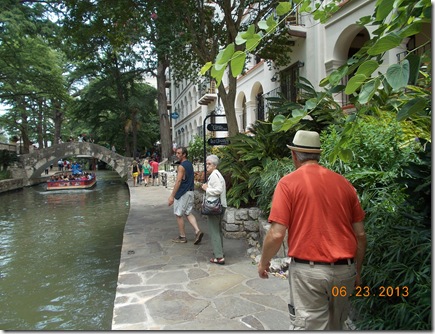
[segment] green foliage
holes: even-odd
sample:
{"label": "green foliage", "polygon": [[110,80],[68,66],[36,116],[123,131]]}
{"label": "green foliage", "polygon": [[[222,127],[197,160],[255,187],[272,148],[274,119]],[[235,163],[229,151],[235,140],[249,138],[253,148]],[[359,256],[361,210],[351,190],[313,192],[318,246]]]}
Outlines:
{"label": "green foliage", "polygon": [[[267,59],[272,59],[277,60],[279,65],[288,60],[287,54],[292,50],[287,42],[286,29],[280,29],[284,24],[286,18],[296,12],[301,13],[311,13],[314,19],[324,23],[334,13],[340,9],[339,4],[342,0],[334,0],[325,5],[322,1],[300,0],[293,3],[285,2],[279,2],[276,8],[276,12],[267,16],[266,20],[255,20],[259,23],[249,23],[245,31],[239,31],[235,41],[230,43],[216,56],[215,63],[211,61],[207,62],[202,68],[200,72],[203,75],[211,69],[210,74],[216,80],[218,87],[221,82],[226,68],[230,63],[232,74],[235,78],[243,71],[244,63],[240,59],[245,59],[247,53],[254,53],[257,48],[260,48],[259,53]],[[261,8],[266,8],[266,3],[264,0]],[[234,42],[239,48],[236,52]],[[239,61],[233,61],[238,57]],[[244,58],[240,55],[244,53]],[[242,45],[243,49],[239,49]]]}
{"label": "green foliage", "polygon": [[[374,71],[381,66],[384,54],[402,43],[403,39],[420,33],[424,36],[423,28],[431,24],[431,3],[427,0],[421,1],[377,1],[375,9],[375,13],[371,16],[361,18],[359,23],[363,25],[372,25],[378,27],[374,32],[374,37],[344,64],[321,81],[320,85],[336,92],[343,91],[351,96],[351,101],[357,108],[359,114],[370,114],[373,110],[373,104],[377,110],[388,110],[397,112],[397,120],[413,120],[416,126],[425,132],[424,138],[430,138],[431,91],[431,78],[428,74],[433,66],[430,57],[430,49],[424,53],[416,49],[408,51],[401,62],[390,64],[385,74],[380,73],[373,75]],[[424,49],[430,41],[430,37],[424,37],[418,48]],[[340,85],[340,80],[346,77],[350,77],[346,87]]]}
{"label": "green foliage", "polygon": [[[430,205],[430,175],[429,158],[425,160],[418,156],[425,156],[419,140],[402,146],[404,136],[401,125],[394,120],[394,114],[384,113],[382,118],[365,117],[358,120],[352,130],[352,140],[348,142],[346,147],[351,153],[351,158],[347,162],[328,159],[335,149],[335,145],[340,142],[337,128],[332,126],[320,136],[323,150],[321,163],[341,174],[351,181],[358,191],[362,205],[366,213],[365,224],[368,243],[365,262],[363,268],[363,285],[374,289],[383,286],[400,287],[407,286],[410,293],[408,297],[396,296],[382,298],[378,296],[362,297],[353,297],[353,304],[357,312],[356,324],[359,329],[366,330],[429,329],[431,309],[430,296],[431,277],[430,264],[431,254]],[[417,188],[420,183],[424,190]]]}
{"label": "green foliage", "polygon": [[366,213],[365,225],[368,243],[362,278],[364,286],[375,288],[382,286],[401,287],[407,286],[409,290],[409,296],[405,297],[400,295],[382,298],[378,296],[359,298],[354,297],[352,302],[357,312],[356,326],[362,330],[429,330],[431,326],[431,235],[430,227],[415,219],[421,215],[403,201],[405,195],[397,183],[392,183],[383,187],[366,189],[361,196],[361,201]]}
{"label": "green foliage", "polygon": [[412,207],[415,214],[410,216],[406,211],[406,209],[401,208],[403,213],[407,217],[423,224],[428,228],[431,228],[431,175],[432,177],[431,168],[431,144],[422,139],[416,137],[416,141],[422,145],[423,150],[417,154],[419,160],[415,161],[409,161],[404,166],[404,176],[398,177],[397,182],[406,186],[405,191],[407,195],[405,208]]}
{"label": "green foliage", "polygon": [[259,57],[268,60],[273,60],[275,67],[286,66],[291,62],[290,55],[292,51],[292,40],[290,36],[286,33],[280,32],[275,32],[277,33],[270,37],[268,40],[263,42],[256,53]]}
{"label": "green foliage", "polygon": [[0,150],[0,166],[1,166],[3,171],[6,171],[7,167],[11,165],[11,163],[12,163],[18,160],[18,158],[16,152],[12,152],[8,150]]}
{"label": "green foliage", "polygon": [[0,180],[6,180],[11,178],[10,172],[6,170],[0,170]]}
{"label": "green foliage", "polygon": [[[205,161],[204,160],[204,141],[202,136],[197,135],[196,134],[190,142],[188,148],[188,156],[190,161],[201,162]],[[207,156],[209,153],[208,149],[207,151],[208,145],[206,145],[206,146],[206,152]]]}
{"label": "green foliage", "polygon": [[267,159],[263,170],[258,181],[258,188],[261,192],[258,194],[257,201],[257,205],[263,212],[266,216],[270,211],[271,207],[271,203],[274,191],[279,180],[284,176],[295,170],[295,168],[291,158],[283,157],[283,158],[274,160]]}
{"label": "green foliage", "polygon": [[157,108],[155,104],[156,89],[148,85],[132,81],[130,72],[121,76],[120,81],[127,97],[126,106],[119,100],[116,91],[116,86],[112,78],[108,77],[95,80],[81,90],[80,98],[69,105],[72,121],[67,124],[64,131],[69,131],[75,139],[79,133],[92,133],[97,143],[108,143],[117,147],[118,153],[125,154],[124,147],[126,139],[129,142],[134,140],[132,133],[136,133],[137,143],[137,149],[142,150],[146,147],[150,149],[159,138]]}
{"label": "green foliage", "polygon": [[290,152],[286,145],[288,141],[288,135],[283,133],[276,135],[271,130],[271,123],[261,122],[257,121],[250,130],[253,135],[239,134],[230,139],[231,144],[220,151],[221,159],[220,170],[230,181],[227,186],[228,190],[228,205],[233,207],[250,206],[255,205],[261,191],[262,183],[261,179],[265,169],[271,161],[288,156]]}
{"label": "green foliage", "polygon": [[0,13],[0,20],[1,24],[0,35],[0,102],[8,107],[7,112],[1,116],[0,122],[9,134],[19,134],[24,144],[24,151],[27,151],[31,141],[42,145],[44,141],[52,139],[52,123],[53,111],[57,108],[52,101],[56,100],[62,103],[69,100],[65,75],[65,61],[63,53],[55,47],[53,42],[57,36],[58,29],[47,17],[44,6],[37,4],[29,5],[19,1],[2,1],[2,9]]}
{"label": "green foliage", "polygon": [[[275,116],[272,127],[277,136],[285,132],[289,135],[302,128],[321,131],[323,153],[322,164],[346,176],[358,190],[366,216],[365,224],[368,237],[368,249],[363,271],[363,283],[371,288],[407,286],[411,295],[382,298],[378,296],[354,298],[353,302],[357,312],[357,325],[359,329],[375,330],[431,329],[431,262],[430,204],[431,170],[430,151],[422,151],[422,147],[428,147],[431,140],[431,120],[432,86],[430,73],[432,68],[430,52],[415,54],[417,50],[410,50],[399,63],[390,65],[384,73],[375,73],[383,62],[385,53],[400,45],[404,39],[422,32],[422,27],[431,23],[431,4],[429,0],[413,1],[377,0],[374,15],[361,18],[359,23],[363,26],[374,25],[373,37],[358,52],[321,82],[324,92],[318,94],[306,81],[303,91],[309,94],[296,104],[277,98],[273,100]],[[263,139],[260,135],[256,140],[234,140],[238,148],[227,147],[226,163],[235,181],[228,194],[235,197],[230,205],[256,200],[267,213],[274,186],[281,175],[287,174],[289,168],[285,161],[282,165],[272,157],[262,155],[258,148],[262,148]],[[276,30],[277,21],[258,22],[258,28],[266,32],[264,35],[253,26],[240,33],[236,41],[237,45],[245,44],[249,51],[258,46],[260,39]],[[317,13],[320,4],[310,1],[296,1],[300,11],[312,12],[314,18],[324,22],[338,7],[334,1]],[[355,107],[355,111],[343,119],[341,107],[334,104],[332,96],[340,91],[350,95],[350,101]],[[232,59],[229,51],[216,65],[210,62],[203,70],[213,69],[211,75],[219,80],[223,73],[223,69]],[[278,15],[287,15],[293,8],[287,3],[280,3],[277,9]],[[243,170],[243,156],[256,155],[257,159],[248,160]],[[346,76],[350,79],[345,87],[341,82]]]}
{"label": "green foliage", "polygon": [[[408,142],[406,130],[407,124],[396,122],[394,113],[383,113],[382,117],[368,116],[356,119],[349,135],[353,139],[346,142],[345,151],[349,152],[348,160],[331,159],[342,134],[340,126],[332,124],[321,133],[322,153],[321,164],[345,176],[356,187],[366,214],[365,222],[368,244],[363,270],[363,284],[374,289],[380,287],[408,287],[410,295],[406,297],[400,296],[383,297],[378,296],[364,297],[353,297],[352,302],[356,312],[356,323],[358,329],[369,330],[396,330],[400,329],[425,330],[431,328],[430,318],[431,314],[431,262],[430,197],[431,181],[430,145],[418,140]],[[263,131],[254,137],[242,135],[232,140],[230,145],[224,149],[222,170],[231,175],[231,184],[228,193],[230,206],[252,205],[255,201],[267,217],[275,187],[280,178],[294,170],[293,164],[289,158],[276,153],[262,154],[267,148]],[[279,132],[280,139],[283,143],[288,139]],[[281,152],[289,153],[288,149],[279,145]],[[267,136],[269,141],[273,143],[273,136]],[[274,158],[270,158],[268,154],[274,154]]]}
{"label": "green foliage", "polygon": [[334,100],[331,91],[317,92],[312,85],[306,78],[300,77],[296,85],[300,92],[300,97],[297,103],[281,98],[270,98],[272,109],[276,115],[273,119],[273,131],[289,131],[293,133],[302,128],[320,132],[325,128],[331,124],[339,122],[342,118],[341,107]]}
{"label": "green foliage", "polygon": [[344,160],[331,159],[337,149],[337,143],[341,142],[341,135],[340,128],[335,126],[330,126],[327,132],[321,134],[322,146],[323,150],[322,157],[322,163],[327,167],[334,170],[348,178],[359,191],[389,185],[398,176],[403,175],[403,165],[409,161],[416,160],[415,150],[417,149],[416,145],[409,145],[402,147],[403,140],[404,136],[400,124],[394,120],[394,114],[390,113],[384,113],[381,118],[369,117],[363,117],[354,122],[351,132],[348,134],[352,139],[343,144],[339,149],[349,153]]}

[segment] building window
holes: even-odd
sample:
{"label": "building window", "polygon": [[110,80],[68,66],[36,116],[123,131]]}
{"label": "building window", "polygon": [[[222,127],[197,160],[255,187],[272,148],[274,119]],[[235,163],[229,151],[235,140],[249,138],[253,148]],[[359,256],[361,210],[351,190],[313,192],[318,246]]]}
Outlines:
{"label": "building window", "polygon": [[201,126],[198,126],[196,132],[198,136],[203,137],[204,133],[203,131],[204,131],[202,124]]}
{"label": "building window", "polygon": [[242,132],[246,131],[247,129],[247,117],[246,102],[246,98],[244,98],[243,101],[242,119]]}
{"label": "building window", "polygon": [[296,87],[296,83],[299,77],[299,68],[303,66],[301,62],[296,62],[296,63],[284,70],[280,72],[281,92],[284,97],[289,100],[293,102],[297,102],[297,98],[298,92]]}
{"label": "building window", "polygon": [[256,97],[257,101],[257,120],[264,121],[265,119],[265,107],[264,98],[262,93],[258,93]]}

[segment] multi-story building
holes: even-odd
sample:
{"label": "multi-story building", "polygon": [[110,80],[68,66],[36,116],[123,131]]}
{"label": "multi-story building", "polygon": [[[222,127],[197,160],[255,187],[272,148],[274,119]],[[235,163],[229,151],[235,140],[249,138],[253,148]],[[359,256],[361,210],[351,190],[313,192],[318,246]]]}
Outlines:
{"label": "multi-story building", "polygon": [[[373,15],[376,0],[361,0],[353,1],[343,0],[342,8],[336,13],[324,24],[314,20],[309,14],[301,15],[297,13],[289,18],[286,25],[292,46],[291,63],[281,68],[275,69],[264,60],[253,56],[248,60],[246,72],[238,77],[237,84],[237,93],[235,105],[239,131],[246,132],[248,127],[257,120],[264,120],[267,115],[268,109],[266,97],[276,96],[280,91],[287,99],[296,101],[299,94],[294,84],[299,76],[307,78],[317,90],[322,90],[319,86],[320,81],[336,69],[342,65],[368,41],[376,28],[372,26],[363,27],[355,23],[362,17]],[[195,135],[203,136],[203,131],[209,131],[203,125],[204,118],[212,111],[216,110],[218,114],[224,114],[214,82],[204,78],[201,84],[196,85],[186,80],[170,84],[171,108],[170,113],[177,114],[178,118],[172,118],[172,137],[178,145],[187,146]],[[399,61],[403,55],[430,40],[431,32],[430,24],[427,24],[419,35],[404,39],[400,46],[387,52],[379,71],[384,72],[390,65]],[[344,107],[348,106],[348,97],[343,93],[338,93],[334,99]],[[214,137],[227,137],[227,132],[214,133]],[[221,118],[218,123],[225,123],[225,117]],[[425,48],[431,48],[430,42]]]}

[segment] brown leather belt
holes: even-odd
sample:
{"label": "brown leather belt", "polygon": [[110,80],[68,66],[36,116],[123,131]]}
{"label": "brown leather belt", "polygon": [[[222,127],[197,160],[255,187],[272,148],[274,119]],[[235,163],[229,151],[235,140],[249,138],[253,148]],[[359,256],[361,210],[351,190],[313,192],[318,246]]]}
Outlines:
{"label": "brown leather belt", "polygon": [[300,259],[296,258],[293,258],[293,260],[297,263],[309,264],[320,265],[347,265],[355,263],[353,259],[342,259],[335,262],[327,263],[329,262],[318,262]]}

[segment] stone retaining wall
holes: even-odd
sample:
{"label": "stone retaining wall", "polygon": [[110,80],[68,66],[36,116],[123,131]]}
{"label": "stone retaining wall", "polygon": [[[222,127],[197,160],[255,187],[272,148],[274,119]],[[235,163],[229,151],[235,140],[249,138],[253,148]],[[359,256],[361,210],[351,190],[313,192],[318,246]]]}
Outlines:
{"label": "stone retaining wall", "polygon": [[9,179],[5,180],[1,180],[0,183],[0,193],[23,188],[23,179]]}
{"label": "stone retaining wall", "polygon": [[[222,230],[225,238],[236,239],[246,239],[248,246],[248,255],[254,258],[261,254],[261,246],[265,235],[270,227],[270,225],[267,221],[267,217],[264,217],[261,210],[256,207],[235,209],[237,208],[228,207],[222,219]],[[194,208],[200,213],[204,192],[199,185],[195,185],[195,199]],[[176,172],[168,172],[160,171],[160,177],[165,174],[166,184],[166,188],[172,190],[176,179]],[[282,258],[286,258],[287,250],[286,242],[284,242],[277,254],[277,257]]]}

